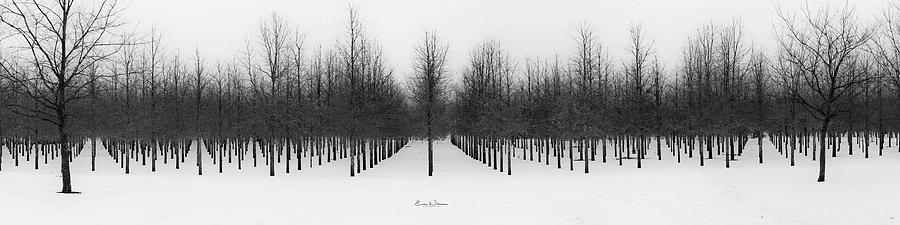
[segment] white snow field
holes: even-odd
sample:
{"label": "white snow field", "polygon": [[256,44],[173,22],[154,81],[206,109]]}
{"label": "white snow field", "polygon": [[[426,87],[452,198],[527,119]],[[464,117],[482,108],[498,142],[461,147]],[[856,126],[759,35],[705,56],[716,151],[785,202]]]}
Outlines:
{"label": "white snow field", "polygon": [[[413,142],[393,157],[353,178],[349,177],[347,159],[310,168],[306,160],[302,171],[296,171],[296,161],[291,159],[291,174],[284,174],[284,164],[278,164],[276,177],[270,177],[262,159],[258,168],[252,168],[252,158],[244,159],[244,170],[238,171],[235,164],[226,164],[224,173],[218,174],[218,167],[204,160],[204,175],[198,176],[192,157],[177,171],[172,161],[163,165],[160,159],[157,172],[151,174],[149,167],[133,162],[131,174],[127,175],[107,155],[98,153],[98,171],[90,172],[90,152],[86,151],[73,163],[73,187],[80,195],[57,195],[60,188],[59,164],[53,161],[37,170],[22,158],[19,167],[13,167],[9,154],[4,154],[0,174],[0,224],[14,225],[33,224],[329,224],[466,224],[540,224],[716,224],[786,224],[795,225],[900,224],[900,156],[896,145],[885,150],[885,155],[878,157],[876,148],[866,160],[857,148],[854,157],[840,151],[838,158],[828,158],[827,183],[816,183],[817,164],[801,154],[797,154],[797,166],[793,167],[767,143],[766,164],[758,165],[755,141],[751,139],[743,156],[727,170],[720,155],[700,168],[696,156],[692,159],[683,156],[681,165],[676,163],[671,155],[664,151],[663,160],[658,162],[652,148],[642,169],[635,169],[635,160],[627,160],[621,168],[613,160],[605,164],[591,162],[591,174],[584,174],[582,162],[575,161],[575,171],[568,171],[568,160],[563,160],[563,169],[556,169],[555,158],[549,166],[514,158],[511,177],[470,158],[447,142],[435,143],[435,177],[427,177],[425,143]],[[441,203],[436,207],[416,206],[417,201],[422,204]]]}

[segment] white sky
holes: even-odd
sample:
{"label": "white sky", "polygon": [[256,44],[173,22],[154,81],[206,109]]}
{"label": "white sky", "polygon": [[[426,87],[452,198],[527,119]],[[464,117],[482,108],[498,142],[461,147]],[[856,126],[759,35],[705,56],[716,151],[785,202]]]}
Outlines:
{"label": "white sky", "polygon": [[[574,50],[574,36],[578,24],[585,23],[593,27],[595,33],[607,48],[615,61],[622,57],[628,36],[629,25],[635,22],[642,22],[649,36],[656,40],[656,51],[669,68],[676,66],[680,52],[688,36],[703,24],[713,21],[725,22],[735,17],[743,18],[747,40],[758,46],[774,47],[773,28],[775,0],[561,0],[557,1],[543,0],[357,0],[352,2],[357,7],[370,36],[380,42],[391,64],[395,66],[397,77],[406,77],[410,70],[413,48],[427,30],[435,30],[450,43],[450,66],[452,71],[461,71],[470,50],[483,41],[491,39],[496,40],[517,60],[522,61],[529,56],[553,57],[555,53],[567,58]],[[320,43],[325,48],[331,48],[342,34],[350,1],[318,0],[130,0],[127,15],[131,24],[140,26],[147,31],[152,24],[163,32],[166,45],[169,50],[179,49],[183,57],[192,54],[196,45],[211,61],[231,59],[243,48],[245,36],[256,34],[260,19],[275,10],[306,33],[309,50]],[[875,17],[889,0],[848,0],[857,9],[861,20],[868,21]],[[782,0],[789,6],[802,6],[805,0]],[[813,5],[822,5],[822,1],[808,0]]]}

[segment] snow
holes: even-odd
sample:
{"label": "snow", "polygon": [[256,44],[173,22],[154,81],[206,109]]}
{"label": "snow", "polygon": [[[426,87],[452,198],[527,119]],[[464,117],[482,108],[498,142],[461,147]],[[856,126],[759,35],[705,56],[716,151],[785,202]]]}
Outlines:
{"label": "snow", "polygon": [[[204,158],[204,174],[198,177],[192,153],[179,171],[170,160],[168,165],[158,161],[158,171],[152,174],[149,167],[132,161],[132,172],[128,175],[104,153],[98,150],[97,172],[91,172],[89,151],[83,152],[73,165],[73,188],[82,195],[61,195],[57,161],[53,161],[37,170],[22,158],[19,167],[13,167],[10,155],[4,152],[0,177],[0,224],[403,224],[898,224],[900,196],[900,156],[895,145],[879,157],[874,146],[869,159],[865,159],[858,148],[854,157],[841,152],[837,158],[828,158],[827,183],[816,183],[817,163],[798,153],[795,168],[768,143],[763,166],[756,163],[756,140],[751,140],[745,153],[726,170],[720,155],[700,168],[698,158],[689,159],[684,154],[680,165],[664,150],[663,161],[657,161],[654,148],[643,162],[644,169],[637,169],[634,160],[627,160],[621,168],[609,155],[609,163],[591,162],[590,174],[583,174],[583,162],[575,161],[575,171],[568,171],[568,160],[562,159],[563,169],[557,169],[553,158],[550,166],[514,158],[511,177],[466,156],[463,152],[444,141],[435,144],[435,176],[427,177],[425,143],[414,142],[389,159],[353,178],[349,177],[349,161],[341,160],[310,168],[305,157],[303,171],[296,171],[296,159],[291,159],[291,174],[284,174],[284,164],[277,164],[275,177],[270,177],[262,159],[257,168],[252,168],[252,158],[246,157],[241,171],[236,170],[236,162],[226,164],[224,173],[218,174],[218,166]],[[447,204],[434,207],[415,206],[416,201]]]}

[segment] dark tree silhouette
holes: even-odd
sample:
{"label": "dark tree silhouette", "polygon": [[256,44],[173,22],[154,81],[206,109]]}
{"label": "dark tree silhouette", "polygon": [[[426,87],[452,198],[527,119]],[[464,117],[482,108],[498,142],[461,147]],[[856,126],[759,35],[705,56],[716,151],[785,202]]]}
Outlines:
{"label": "dark tree silhouette", "polygon": [[415,51],[414,74],[411,81],[411,88],[412,98],[416,108],[420,123],[423,123],[428,147],[428,176],[433,176],[433,142],[436,137],[442,136],[445,131],[444,124],[446,120],[444,114],[449,95],[448,82],[448,76],[446,68],[448,47],[446,43],[440,40],[434,32],[426,32],[422,42],[416,47]]}
{"label": "dark tree silhouette", "polygon": [[849,73],[845,70],[853,59],[863,53],[861,48],[872,40],[874,29],[858,24],[855,11],[848,4],[837,7],[825,6],[816,11],[807,7],[801,10],[799,16],[778,7],[777,13],[780,21],[778,31],[779,51],[781,59],[799,69],[798,73],[778,73],[787,76],[784,80],[799,80],[803,85],[789,86],[788,92],[792,99],[802,106],[814,119],[820,122],[819,134],[819,167],[818,182],[825,182],[826,141],[829,133],[829,126],[838,115],[848,110],[838,103],[854,88],[876,77],[862,73]]}
{"label": "dark tree silhouette", "polygon": [[87,4],[72,0],[38,1],[11,0],[0,6],[0,21],[8,34],[12,34],[16,38],[15,42],[23,51],[15,53],[18,57],[17,62],[7,61],[3,63],[4,71],[3,78],[19,87],[14,89],[38,104],[37,108],[22,104],[11,103],[6,105],[14,112],[27,117],[40,119],[56,126],[57,140],[61,147],[61,166],[62,188],[60,193],[79,193],[72,190],[69,160],[72,156],[70,141],[70,121],[72,113],[69,107],[75,102],[87,97],[89,86],[99,78],[88,74],[89,69],[106,60],[121,48],[122,44],[115,39],[113,31],[122,25],[120,14],[122,9],[116,0],[104,0],[94,4]]}

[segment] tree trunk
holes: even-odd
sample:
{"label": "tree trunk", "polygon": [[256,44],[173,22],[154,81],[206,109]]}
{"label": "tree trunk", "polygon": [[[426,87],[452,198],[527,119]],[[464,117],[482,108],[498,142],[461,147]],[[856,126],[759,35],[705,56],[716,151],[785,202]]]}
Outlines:
{"label": "tree trunk", "polygon": [[[297,149],[297,171],[299,171],[303,169],[303,152],[306,148],[306,142],[307,142],[306,138],[300,138],[295,144],[293,149]],[[240,157],[238,160],[238,164],[240,164]]]}
{"label": "tree trunk", "polygon": [[[585,150],[585,139],[586,138],[583,137],[579,138],[579,148],[581,149],[582,155],[586,154],[587,153]],[[587,157],[583,157],[584,165],[584,171],[586,174],[589,173],[589,160],[587,160]],[[621,164],[621,159],[620,162]]]}
{"label": "tree trunk", "polygon": [[557,161],[557,168],[560,169],[561,169],[561,155],[563,154],[560,144],[558,140],[555,140],[554,143],[554,155],[556,155]]}
{"label": "tree trunk", "polygon": [[433,176],[433,141],[431,135],[431,131],[430,122],[429,122],[427,142],[428,147],[427,152],[428,156],[428,176]]}
{"label": "tree trunk", "polygon": [[196,150],[197,161],[196,163],[198,167],[198,175],[202,175],[202,159],[201,150],[202,142],[201,144],[202,139],[199,138],[195,141],[197,141]]}
{"label": "tree trunk", "polygon": [[759,164],[763,164],[763,152],[762,147],[763,141],[762,131],[759,131],[758,129],[757,134],[758,153]]}
{"label": "tree trunk", "polygon": [[656,140],[656,144],[657,150],[658,160],[661,160],[661,148],[660,137],[659,135],[655,135]]}
{"label": "tree trunk", "polygon": [[[704,165],[704,154],[703,156],[704,151],[703,150],[704,144],[707,144],[708,146],[708,142],[705,142],[703,137],[699,137],[698,135],[697,140],[699,146],[698,148],[698,152],[700,161],[700,166],[703,167]],[[691,140],[692,144],[694,141],[695,140]],[[692,149],[691,152],[693,151]]]}
{"label": "tree trunk", "polygon": [[347,147],[351,148],[351,151],[349,151],[350,155],[348,160],[350,161],[350,176],[353,177],[354,177],[356,172],[355,173],[354,165],[355,167],[354,157],[354,153],[355,153],[354,149],[356,144],[354,142],[350,141],[350,146],[346,146],[346,144],[345,143],[345,148],[347,148]]}
{"label": "tree trunk", "polygon": [[570,139],[568,144],[569,148],[569,158],[568,156],[570,163],[570,171],[574,171],[574,161],[573,150],[574,140]]}
{"label": "tree trunk", "polygon": [[169,147],[172,149],[175,155],[175,160],[176,170],[180,170],[180,166],[182,157],[182,151],[180,143],[179,143],[175,141],[170,141],[169,143],[173,146]]}
{"label": "tree trunk", "polygon": [[823,123],[820,133],[820,138],[819,165],[819,172],[817,182],[825,182],[826,148],[825,141],[827,137],[828,126],[831,118],[826,118]]}
{"label": "tree trunk", "polygon": [[71,183],[70,162],[71,154],[70,147],[68,144],[69,140],[67,128],[67,117],[66,104],[62,100],[66,98],[65,86],[60,85],[57,89],[57,110],[56,110],[58,121],[59,122],[57,127],[59,136],[59,143],[61,146],[61,165],[62,189],[60,193],[66,194],[79,193],[72,191]]}
{"label": "tree trunk", "polygon": [[220,175],[222,172],[223,174],[223,163],[224,165],[223,159],[223,155],[225,152],[225,148],[227,148],[227,144],[223,143],[220,138],[220,140],[217,140],[217,145],[219,146],[216,146],[218,158],[217,163],[218,161],[218,167]]}
{"label": "tree trunk", "polygon": [[[285,149],[285,170],[286,174],[290,174],[290,166],[291,168],[290,160],[292,156],[292,144],[290,140],[286,139],[284,144],[282,145],[283,147],[281,148]],[[229,158],[229,162],[230,164],[230,160]]]}
{"label": "tree trunk", "polygon": [[640,139],[635,142],[635,146],[638,152],[637,153],[637,168],[639,168],[639,170],[642,166],[642,161],[644,150],[643,151],[644,141],[644,136],[642,133],[639,138]]}
{"label": "tree trunk", "polygon": [[[91,138],[91,146],[92,144],[91,151],[91,171],[95,171],[96,153],[96,138]],[[0,155],[1,156],[3,155]]]}
{"label": "tree trunk", "polygon": [[[731,150],[732,148],[729,147],[729,149],[725,149],[725,156],[726,168],[730,168],[730,165],[731,157],[733,153]],[[731,143],[732,143],[730,135],[727,137],[723,137],[727,143],[729,143],[729,146],[734,146],[730,144]],[[723,144],[725,143],[721,142],[719,143],[723,143]]]}
{"label": "tree trunk", "polygon": [[512,155],[514,151],[513,146],[509,145],[507,147],[507,175],[511,175],[511,161]]}
{"label": "tree trunk", "polygon": [[[67,144],[62,144],[61,155],[61,165],[62,183],[63,181],[62,189],[60,193],[66,194],[79,193],[72,191],[71,183],[70,164],[70,159],[71,155],[70,148]],[[64,129],[64,125],[57,126],[60,133],[60,143],[68,143],[68,135]]]}
{"label": "tree trunk", "polygon": [[268,150],[267,152],[268,156],[269,168],[269,175],[271,176],[275,176],[275,166],[274,168],[275,160],[275,153],[274,148],[272,145],[272,143],[268,143],[265,145]]}
{"label": "tree trunk", "polygon": [[848,131],[847,134],[847,139],[849,155],[853,156],[853,143],[852,139],[853,135],[853,132]]}
{"label": "tree trunk", "polygon": [[607,155],[606,136],[603,136],[601,139],[601,146],[602,162],[604,165],[607,161]]}

